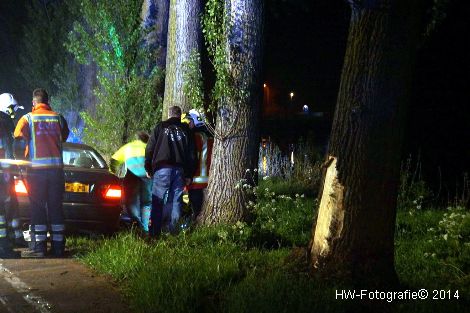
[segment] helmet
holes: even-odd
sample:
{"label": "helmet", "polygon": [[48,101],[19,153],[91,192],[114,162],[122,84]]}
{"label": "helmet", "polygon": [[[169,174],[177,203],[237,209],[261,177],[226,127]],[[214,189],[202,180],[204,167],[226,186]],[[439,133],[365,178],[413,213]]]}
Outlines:
{"label": "helmet", "polygon": [[5,113],[6,114],[10,115],[15,112],[19,109],[24,109],[24,107],[23,106],[19,106],[16,100],[13,96],[13,95],[8,93],[4,93],[0,95],[0,111]]}
{"label": "helmet", "polygon": [[189,115],[192,119],[195,127],[200,127],[205,125],[204,119],[204,115],[199,113],[199,112],[194,109],[192,109],[189,111]]}

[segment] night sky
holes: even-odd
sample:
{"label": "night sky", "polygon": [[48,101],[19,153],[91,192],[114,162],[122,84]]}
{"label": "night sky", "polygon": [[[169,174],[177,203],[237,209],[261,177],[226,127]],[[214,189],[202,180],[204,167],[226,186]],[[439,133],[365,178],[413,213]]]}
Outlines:
{"label": "night sky", "polygon": [[[455,189],[455,184],[464,172],[470,172],[470,130],[469,115],[470,59],[464,47],[470,38],[469,7],[464,0],[451,0],[446,19],[442,22],[420,50],[415,70],[415,76],[412,88],[412,99],[406,127],[406,139],[402,157],[420,155],[425,179],[435,186],[439,183],[438,169],[440,169],[444,183],[452,194]],[[299,108],[304,104],[308,104],[313,111],[333,112],[336,100],[346,43],[350,11],[346,1],[280,0],[267,0],[264,76],[265,82],[278,92],[280,105],[294,105]],[[22,95],[28,95],[30,91],[23,90],[15,71],[25,13],[21,7],[27,1],[9,0],[0,0],[0,92],[11,92]],[[295,103],[289,103],[289,91],[295,91]],[[30,101],[26,96],[24,101]]]}

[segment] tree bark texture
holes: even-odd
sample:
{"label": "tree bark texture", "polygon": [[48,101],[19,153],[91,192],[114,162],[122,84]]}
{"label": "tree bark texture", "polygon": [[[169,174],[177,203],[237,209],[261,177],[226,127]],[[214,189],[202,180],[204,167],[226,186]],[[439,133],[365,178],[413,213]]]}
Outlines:
{"label": "tree bark texture", "polygon": [[188,61],[190,56],[193,51],[200,52],[202,43],[202,35],[200,17],[202,8],[200,0],[170,0],[170,10],[168,30],[168,36],[165,85],[162,119],[166,121],[169,107],[176,105],[180,106],[183,111],[189,111],[192,107],[184,93],[183,88],[185,82],[184,80],[185,62]]}
{"label": "tree bark texture", "polygon": [[379,0],[375,1],[350,1],[352,10],[348,41],[329,147],[329,160],[325,163],[326,169],[318,216],[310,246],[311,260],[315,271],[347,277],[368,277],[368,281],[380,283],[385,280],[396,284],[397,279],[394,267],[394,234],[397,192],[399,180],[400,154],[404,115],[415,47],[419,37],[419,0],[413,5],[404,0]]}
{"label": "tree bark texture", "polygon": [[258,116],[262,93],[261,78],[263,23],[263,0],[226,0],[225,5],[229,28],[227,34],[227,56],[231,75],[236,87],[247,92],[242,101],[229,99],[219,107],[216,124],[216,136],[214,144],[210,176],[205,203],[198,222],[205,224],[232,223],[242,219],[245,215],[246,204],[250,197],[244,188],[235,188],[238,182],[246,177],[248,169],[252,170],[257,167],[257,162],[259,145],[258,130]]}
{"label": "tree bark texture", "polygon": [[144,0],[142,6],[142,24],[144,29],[150,30],[146,37],[145,43],[150,49],[156,53],[155,58],[155,65],[161,69],[165,69],[166,63],[167,43],[169,12],[170,0]]}

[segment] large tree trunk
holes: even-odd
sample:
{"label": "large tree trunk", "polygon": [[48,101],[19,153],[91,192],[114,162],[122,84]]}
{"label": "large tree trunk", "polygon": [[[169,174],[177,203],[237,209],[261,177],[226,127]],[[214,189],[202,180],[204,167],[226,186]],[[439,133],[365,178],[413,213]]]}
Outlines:
{"label": "large tree trunk", "polygon": [[404,112],[410,80],[413,57],[419,35],[419,1],[409,2],[405,0],[377,0],[373,1],[350,1],[352,11],[347,49],[330,141],[329,154],[318,216],[310,248],[312,265],[317,272],[348,277],[366,277],[369,283],[398,282],[394,267],[394,233]]}
{"label": "large tree trunk", "polygon": [[226,223],[232,223],[243,218],[249,196],[243,188],[235,188],[237,182],[246,177],[246,170],[257,168],[257,161],[259,144],[258,131],[258,116],[262,89],[260,76],[262,58],[263,0],[226,0],[225,7],[230,27],[228,31],[227,46],[230,71],[236,88],[246,90],[246,97],[238,103],[235,99],[228,99],[226,103],[222,104],[218,112],[215,138],[212,161],[206,200],[198,222],[205,224]]}
{"label": "large tree trunk", "polygon": [[146,44],[150,49],[156,53],[155,58],[155,65],[161,69],[165,69],[166,63],[167,46],[168,24],[170,0],[144,0],[142,6],[142,20],[144,29],[150,29],[150,31],[147,35],[146,40]]}
{"label": "large tree trunk", "polygon": [[202,37],[200,18],[202,8],[200,0],[170,0],[170,10],[168,30],[168,39],[166,65],[166,70],[165,85],[162,120],[166,120],[169,106],[178,105],[185,111],[189,111],[192,107],[183,91],[184,81],[185,62],[188,61],[190,56],[193,51],[199,53],[201,49]]}

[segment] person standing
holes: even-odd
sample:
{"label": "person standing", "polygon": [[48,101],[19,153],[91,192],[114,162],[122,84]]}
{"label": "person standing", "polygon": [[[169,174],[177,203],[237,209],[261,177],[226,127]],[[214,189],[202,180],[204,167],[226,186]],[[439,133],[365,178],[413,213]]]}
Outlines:
{"label": "person standing", "polygon": [[116,151],[111,158],[110,167],[111,171],[123,179],[125,191],[125,204],[129,214],[139,225],[143,231],[147,234],[149,230],[149,224],[152,198],[151,195],[152,183],[151,179],[147,177],[144,165],[145,163],[145,150],[149,137],[149,133],[142,131],[136,133],[136,139],[126,144]]}
{"label": "person standing", "polygon": [[204,116],[200,114],[197,110],[191,109],[188,114],[187,114],[182,117],[182,121],[188,123],[194,134],[195,149],[197,161],[193,179],[191,184],[187,186],[189,199],[193,212],[193,218],[196,219],[202,208],[204,197],[204,193],[207,187],[210,167],[213,144],[214,138],[207,128],[204,120]]}
{"label": "person standing", "polygon": [[18,210],[16,195],[14,191],[14,182],[11,170],[14,162],[10,162],[14,159],[13,150],[13,139],[14,125],[13,120],[15,112],[19,109],[24,107],[19,106],[15,98],[10,93],[4,93],[0,95],[0,185],[0,258],[7,258],[15,255],[12,249],[9,239],[13,239],[15,245],[22,246],[25,244],[18,217]]}
{"label": "person standing", "polygon": [[182,197],[184,186],[191,183],[195,165],[194,146],[193,136],[187,124],[181,123],[181,109],[177,106],[171,106],[168,113],[169,119],[158,124],[156,126],[152,132],[146,148],[145,157],[145,168],[149,177],[153,175],[151,225],[149,234],[153,237],[158,236],[161,232],[163,224],[168,227],[170,232],[174,234],[178,232],[178,223],[181,215],[182,205]]}
{"label": "person standing", "polygon": [[62,204],[64,189],[64,177],[62,151],[62,142],[65,142],[69,134],[69,129],[66,121],[63,116],[53,111],[48,102],[49,98],[46,90],[40,88],[33,91],[33,103],[32,112],[25,115],[19,120],[14,132],[15,140],[23,140],[26,144],[25,156],[29,158],[31,165],[28,169],[27,176],[28,193],[31,207],[31,244],[28,250],[22,252],[22,257],[44,257],[47,249],[47,225],[50,224],[50,231],[52,239],[51,248],[52,255],[56,257],[63,257],[65,246],[64,232],[65,228]]}

